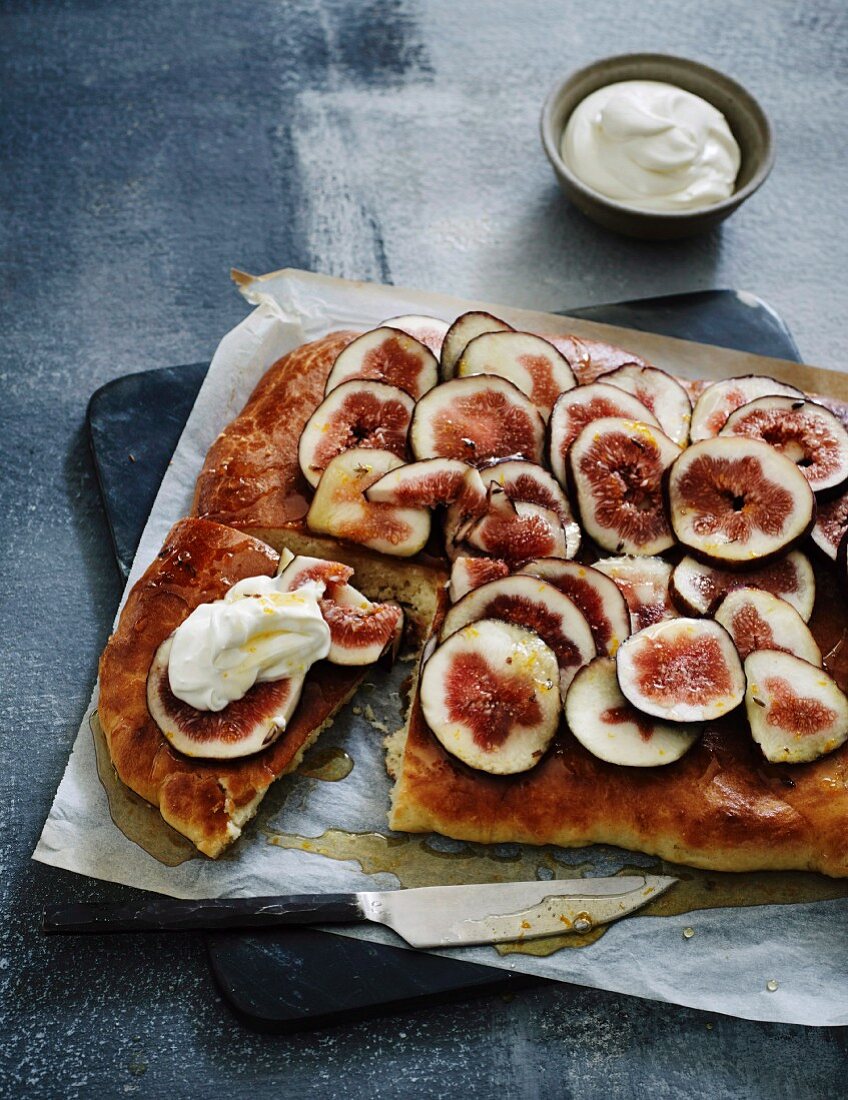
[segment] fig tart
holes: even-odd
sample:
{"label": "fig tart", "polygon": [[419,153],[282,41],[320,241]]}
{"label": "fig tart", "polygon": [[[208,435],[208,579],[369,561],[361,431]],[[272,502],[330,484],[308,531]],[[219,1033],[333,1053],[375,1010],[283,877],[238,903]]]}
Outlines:
{"label": "fig tart", "polygon": [[[337,332],[295,350],[269,368],[241,413],[214,442],[198,479],[192,517],[175,527],[163,552],[132,592],[101,666],[101,715],[118,773],[210,855],[234,838],[272,780],[289,769],[357,685],[361,670],[320,661],[306,674],[301,701],[273,742],[238,761],[195,759],[174,748],[165,719],[151,718],[149,680],[171,634],[198,604],[239,595],[239,581],[256,573],[290,578],[318,580],[321,611],[332,633],[351,613],[347,587],[353,569],[365,608],[403,608],[414,637],[423,643],[405,728],[389,739],[387,763],[394,780],[390,827],[407,832],[435,831],[460,840],[577,846],[599,841],[715,870],[809,869],[848,877],[848,664],[840,657],[848,627],[844,592],[848,559],[848,409],[769,378],[749,376],[713,383],[685,383],[622,349],[591,341],[516,331],[500,319],[476,310],[448,323],[425,317],[391,318],[369,333]],[[390,631],[371,644],[370,657],[391,648]]]}

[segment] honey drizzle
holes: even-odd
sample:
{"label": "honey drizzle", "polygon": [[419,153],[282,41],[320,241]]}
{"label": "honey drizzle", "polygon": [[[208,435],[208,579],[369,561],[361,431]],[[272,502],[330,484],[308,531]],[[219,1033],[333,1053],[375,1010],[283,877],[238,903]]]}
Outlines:
{"label": "honey drizzle", "polygon": [[354,768],[354,761],[348,753],[339,747],[317,747],[308,752],[303,760],[296,770],[296,775],[327,782],[338,782],[346,778]]}
{"label": "honey drizzle", "polygon": [[174,867],[200,855],[194,845],[164,821],[158,810],[126,786],[119,778],[112,763],[103,729],[96,713],[91,716],[89,724],[93,736],[98,776],[106,794],[111,818],[118,829],[130,840],[138,845],[149,854],[167,866]]}

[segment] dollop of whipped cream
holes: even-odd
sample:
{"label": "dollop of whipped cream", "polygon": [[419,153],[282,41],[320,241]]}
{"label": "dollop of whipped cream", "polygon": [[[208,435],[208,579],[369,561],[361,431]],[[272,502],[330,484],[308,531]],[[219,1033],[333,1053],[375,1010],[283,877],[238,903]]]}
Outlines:
{"label": "dollop of whipped cream", "polygon": [[569,118],[561,144],[561,153],[567,165],[584,184],[607,197],[637,209],[672,211],[706,207],[732,195],[740,164],[740,149],[723,115],[704,99],[668,83],[636,80],[613,83],[591,94],[579,104]]}
{"label": "dollop of whipped cream", "polygon": [[239,581],[219,600],[199,605],[174,632],[168,663],[168,674],[171,691],[180,699],[199,710],[219,712],[232,702],[242,698],[254,684],[305,675],[313,663],[327,656],[331,644],[329,627],[322,617],[318,600],[325,590],[322,582],[309,582],[294,591],[283,591],[279,577],[255,576]]}

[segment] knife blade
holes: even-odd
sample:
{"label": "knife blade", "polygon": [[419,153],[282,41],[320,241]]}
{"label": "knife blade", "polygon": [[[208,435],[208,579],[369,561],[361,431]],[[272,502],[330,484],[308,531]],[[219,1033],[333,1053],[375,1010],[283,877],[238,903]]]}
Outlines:
{"label": "knife blade", "polygon": [[186,900],[164,898],[138,903],[78,903],[49,906],[43,912],[42,930],[48,934],[64,934],[207,930],[270,927],[292,924],[372,922],[388,926],[416,949],[492,943],[535,938],[566,932],[583,933],[632,913],[673,886],[675,877],[648,875],[433,887],[340,894]]}

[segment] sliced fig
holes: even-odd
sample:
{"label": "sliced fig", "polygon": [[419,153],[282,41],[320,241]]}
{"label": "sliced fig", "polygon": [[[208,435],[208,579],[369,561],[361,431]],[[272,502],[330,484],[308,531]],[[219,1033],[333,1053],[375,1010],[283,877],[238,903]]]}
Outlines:
{"label": "sliced fig", "polygon": [[420,683],[420,699],[425,721],[444,749],[471,767],[502,776],[526,771],[539,762],[556,734],[561,709],[556,656],[537,634],[517,625],[495,620],[481,620],[460,629],[437,647],[423,666]]}
{"label": "sliced fig", "polygon": [[584,428],[573,442],[568,455],[568,475],[583,530],[601,549],[619,553],[653,556],[671,547],[675,541],[665,512],[662,485],[665,472],[680,454],[680,448],[658,429],[635,421],[612,417],[593,421]]}
{"label": "sliced fig", "polygon": [[449,590],[450,599],[453,604],[469,592],[493,580],[508,576],[510,572],[509,566],[501,560],[487,557],[478,557],[460,556],[455,559],[452,565]]}
{"label": "sliced fig", "polygon": [[463,493],[470,467],[458,459],[436,458],[401,466],[391,471],[370,487],[365,494],[367,501],[413,507],[433,507],[455,503]]}
{"label": "sliced fig", "polygon": [[566,721],[571,731],[584,748],[600,759],[614,764],[635,767],[652,767],[670,764],[679,759],[690,749],[702,732],[702,727],[692,724],[676,725],[656,720],[637,710],[623,695],[618,683],[615,660],[607,656],[600,656],[579,671],[569,689],[565,703]]}
{"label": "sliced fig", "polygon": [[784,553],[811,530],[815,515],[815,498],[804,475],[795,463],[762,441],[734,436],[719,436],[690,445],[672,465],[668,475],[667,497],[671,526],[679,542],[699,558],[729,568],[752,567]]}
{"label": "sliced fig", "polygon": [[620,417],[638,421],[659,428],[659,423],[651,412],[636,398],[622,389],[599,382],[577,387],[561,395],[556,401],[549,423],[549,456],[551,469],[561,485],[566,486],[566,459],[569,448],[582,430],[592,421],[608,417]]}
{"label": "sliced fig", "polygon": [[456,365],[455,376],[466,377],[481,374],[501,376],[513,383],[532,400],[546,422],[549,418],[554,404],[560,394],[575,387],[577,383],[573,372],[567,360],[551,343],[539,336],[524,332],[491,332],[475,337],[465,348]]}
{"label": "sliced fig", "polygon": [[338,454],[353,447],[378,449],[391,452],[402,459],[406,453],[406,441],[414,406],[412,398],[401,389],[382,382],[351,380],[333,389],[312,414],[301,433],[298,452],[300,467],[308,482],[315,487],[328,463]]}
{"label": "sliced fig", "polygon": [[331,648],[327,658],[333,665],[360,666],[372,664],[385,654],[397,650],[404,625],[404,614],[400,606],[392,601],[376,603],[370,601],[351,585],[346,584],[334,590],[331,597],[320,599],[321,613],[331,631]]}
{"label": "sliced fig", "polygon": [[727,593],[743,587],[761,589],[789,603],[800,615],[805,622],[809,620],[813,610],[816,589],[814,572],[808,558],[800,551],[793,551],[761,567],[743,572],[720,569],[703,563],[688,555],[677,564],[671,576],[670,589],[673,602],[687,615],[707,615]]}
{"label": "sliced fig", "polygon": [[442,380],[446,381],[454,378],[456,365],[462,353],[471,340],[485,333],[494,332],[508,332],[513,331],[512,327],[504,321],[484,311],[471,311],[457,317],[446,333],[441,350],[440,372]]}
{"label": "sliced fig", "polygon": [[279,575],[287,591],[293,591],[311,581],[319,580],[325,583],[325,593],[319,600],[322,616],[330,629],[331,645],[327,658],[333,664],[356,666],[372,664],[391,648],[402,630],[404,617],[401,607],[393,602],[373,603],[347,582],[354,572],[350,567],[337,562],[297,555]]}
{"label": "sliced fig", "polygon": [[485,515],[488,509],[488,492],[476,467],[468,467],[463,479],[463,484],[459,495],[455,501],[447,507],[444,517],[444,535],[446,552],[450,558],[455,557],[466,533],[481,516]]}
{"label": "sliced fig", "polygon": [[544,444],[544,424],[533,403],[513,384],[500,377],[481,375],[467,378],[456,378],[433,389],[417,402],[410,429],[410,442],[415,457],[420,460],[437,457],[456,458],[478,467],[494,458],[521,457],[537,463],[541,462]]}
{"label": "sliced fig", "polygon": [[330,461],[321,478],[307,516],[307,525],[314,532],[348,540],[387,554],[406,557],[418,553],[426,544],[430,531],[430,511],[420,508],[405,508],[369,502],[364,497],[365,490],[387,473],[401,465],[402,461],[389,451],[355,448],[338,455]]}
{"label": "sliced fig", "polygon": [[731,637],[723,627],[710,620],[678,618],[647,627],[623,642],[617,654],[617,673],[621,691],[633,706],[644,713],[672,722],[703,722],[717,719],[741,703],[745,693],[745,678],[740,660]]}
{"label": "sliced fig", "polygon": [[257,683],[242,697],[216,712],[197,709],[176,696],[171,690],[168,675],[168,661],[173,638],[171,635],[158,647],[150,668],[147,681],[147,703],[151,717],[173,748],[187,756],[214,759],[234,759],[258,752],[273,742],[284,730],[299,700],[304,680],[303,676]]}
{"label": "sliced fig", "polygon": [[688,394],[681,384],[669,374],[657,368],[636,363],[630,363],[599,376],[598,381],[615,386],[633,395],[654,414],[664,432],[672,441],[680,446],[685,446],[688,439],[692,408]]}
{"label": "sliced fig", "polygon": [[438,358],[440,355],[443,342],[449,327],[448,323],[440,319],[424,315],[416,315],[410,314],[390,318],[382,322],[380,327],[386,327],[398,329],[422,343]]}
{"label": "sliced fig", "polygon": [[822,667],[822,654],[810,630],[795,608],[784,600],[762,589],[742,587],[728,593],[714,612],[714,619],[728,631],[743,662],[753,650],[776,650],[789,653],[818,666]]}
{"label": "sliced fig", "polygon": [[803,393],[794,387],[765,376],[750,375],[723,380],[712,384],[703,391],[697,400],[693,409],[690,427],[690,438],[693,443],[718,435],[730,414],[739,407],[761,397],[779,395],[803,399]]}
{"label": "sliced fig", "polygon": [[503,489],[511,501],[521,501],[537,505],[554,511],[558,516],[565,532],[566,552],[564,556],[568,559],[575,557],[580,548],[581,538],[580,528],[574,519],[565,493],[551,474],[540,466],[527,461],[505,459],[481,469],[480,474],[485,486],[495,485]]}
{"label": "sliced fig", "polygon": [[839,544],[848,529],[848,491],[831,500],[817,503],[816,520],[811,533],[812,542],[829,558],[835,562]]}
{"label": "sliced fig", "polygon": [[[523,502],[511,502],[502,490],[494,490],[490,495],[490,511],[474,523],[464,534],[464,541],[470,546],[492,556],[507,561],[512,567],[531,558],[549,556],[566,557],[565,533],[556,513],[536,505]],[[505,506],[499,507],[494,503],[500,499]]]}
{"label": "sliced fig", "polygon": [[729,416],[720,434],[759,439],[769,444],[798,465],[815,493],[834,493],[848,480],[848,432],[840,420],[825,407],[814,402],[788,397],[770,396],[757,399],[739,408]]}
{"label": "sliced fig", "polygon": [[758,650],[751,653],[745,661],[745,672],[748,683],[745,699],[746,709],[752,735],[768,761],[774,763],[802,763],[811,761],[836,749],[848,739],[848,700],[831,676],[825,671],[791,654],[766,650]]}
{"label": "sliced fig", "polygon": [[552,585],[540,579],[524,575],[513,575],[484,585],[471,591],[451,607],[445,618],[441,633],[443,639],[469,623],[481,619],[498,619],[534,630],[556,654],[563,694],[579,668],[596,656],[596,649],[588,623],[574,602]]}
{"label": "sliced fig", "polygon": [[594,562],[592,568],[602,573],[613,581],[624,597],[630,613],[631,629],[634,633],[650,625],[678,617],[669,592],[669,584],[672,574],[672,565],[658,557],[616,557],[603,559]]}
{"label": "sliced fig", "polygon": [[352,379],[367,379],[381,381],[400,388],[416,400],[435,386],[438,380],[438,363],[432,351],[418,340],[395,328],[383,326],[354,339],[338,356],[328,377],[325,389],[327,395],[339,385]]}
{"label": "sliced fig", "polygon": [[614,581],[596,569],[575,562],[552,558],[529,560],[519,572],[538,577],[553,585],[574,602],[589,624],[598,653],[613,656],[621,642],[631,634],[630,612],[624,597]]}

